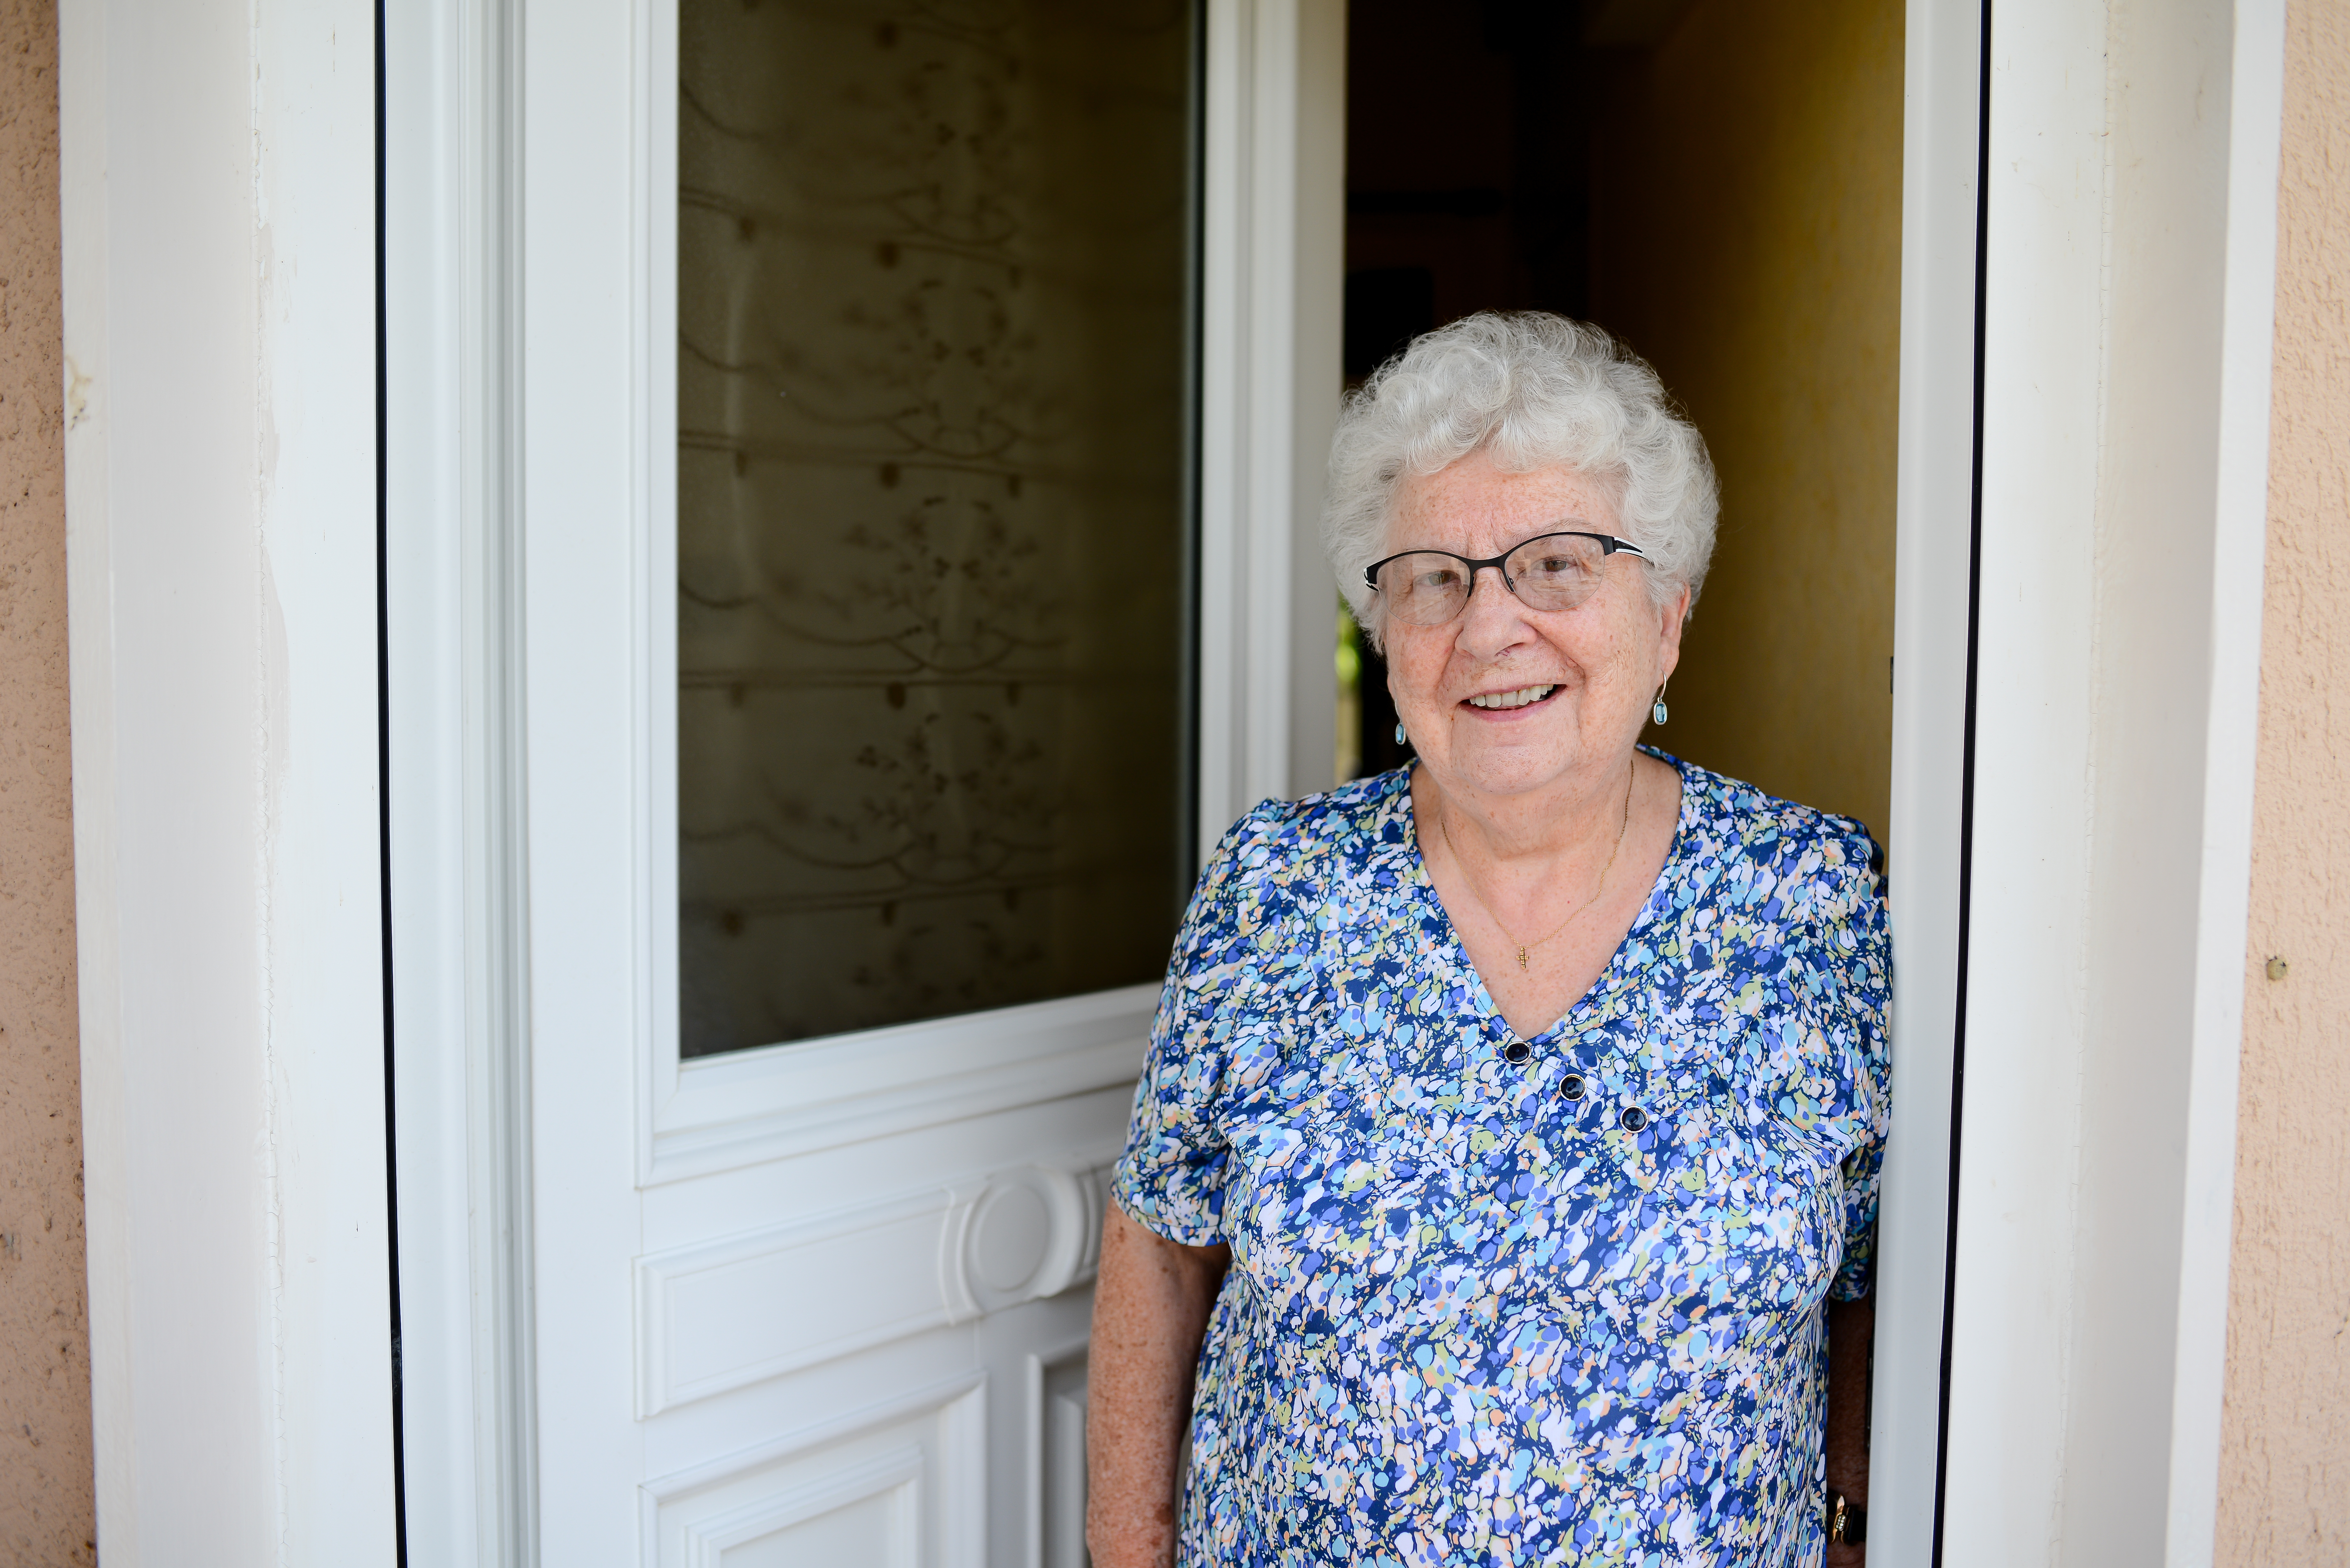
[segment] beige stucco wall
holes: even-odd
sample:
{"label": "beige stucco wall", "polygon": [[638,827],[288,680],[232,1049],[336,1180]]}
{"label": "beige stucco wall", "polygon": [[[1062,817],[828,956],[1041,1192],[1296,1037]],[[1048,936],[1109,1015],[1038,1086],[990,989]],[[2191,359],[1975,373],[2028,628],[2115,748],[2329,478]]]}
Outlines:
{"label": "beige stucco wall", "polygon": [[1669,691],[1670,724],[1650,737],[1669,750],[1806,803],[1857,815],[1884,838],[1889,785],[1904,9],[1901,0],[1819,0],[1794,8],[1735,0],[1699,0],[1653,55],[1624,57],[1608,69],[1594,152],[1592,314],[1650,358],[1706,436],[1722,477],[1722,527],[1716,562]]}
{"label": "beige stucco wall", "polygon": [[95,1563],[81,1171],[67,684],[66,568],[61,441],[55,5],[52,0],[0,0],[0,1563],[49,1565]]}
{"label": "beige stucco wall", "polygon": [[[2350,0],[2291,0],[2286,67],[2271,480],[2244,1041],[2217,1563],[2237,1568],[2350,1563]],[[2287,961],[2284,979],[2268,978],[2268,957]]]}

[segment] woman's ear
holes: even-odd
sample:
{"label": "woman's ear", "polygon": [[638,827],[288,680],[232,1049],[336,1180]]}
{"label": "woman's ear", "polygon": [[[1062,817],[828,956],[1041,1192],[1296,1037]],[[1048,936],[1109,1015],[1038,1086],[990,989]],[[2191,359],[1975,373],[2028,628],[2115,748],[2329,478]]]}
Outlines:
{"label": "woman's ear", "polygon": [[1682,632],[1694,599],[1690,587],[1683,585],[1659,607],[1658,658],[1658,679],[1660,682],[1669,678],[1678,665]]}

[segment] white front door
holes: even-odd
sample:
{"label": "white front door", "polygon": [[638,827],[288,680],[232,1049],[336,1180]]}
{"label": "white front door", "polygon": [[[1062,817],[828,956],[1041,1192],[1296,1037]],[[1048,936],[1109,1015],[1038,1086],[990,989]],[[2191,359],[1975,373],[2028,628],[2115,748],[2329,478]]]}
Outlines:
{"label": "white front door", "polygon": [[1100,1213],[1174,922],[1202,845],[1254,799],[1328,783],[1330,590],[1311,549],[1314,492],[1337,393],[1341,6],[1229,0],[998,0],[969,5],[650,0],[516,8],[458,1],[397,18],[388,49],[394,896],[406,1469],[411,1562],[729,1564],[1081,1563],[1086,1347]]}

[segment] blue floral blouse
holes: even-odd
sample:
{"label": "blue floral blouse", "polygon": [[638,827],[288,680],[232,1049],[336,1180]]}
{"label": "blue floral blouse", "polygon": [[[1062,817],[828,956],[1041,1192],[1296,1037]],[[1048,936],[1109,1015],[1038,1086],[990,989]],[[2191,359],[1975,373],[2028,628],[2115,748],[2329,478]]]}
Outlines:
{"label": "blue floral blouse", "polygon": [[1559,1023],[1523,1044],[1498,1013],[1424,873],[1403,770],[1304,800],[1262,804],[1228,833],[1203,875],[1178,939],[1114,1191],[1125,1213],[1177,1242],[1232,1248],[1199,1363],[1181,1564],[1636,1565],[1639,1568],[1798,1568],[1822,1561],[1823,1299],[1866,1293],[1887,1107],[1887,931],[1866,829],[1683,763],[1677,838],[1649,898],[1600,979]]}

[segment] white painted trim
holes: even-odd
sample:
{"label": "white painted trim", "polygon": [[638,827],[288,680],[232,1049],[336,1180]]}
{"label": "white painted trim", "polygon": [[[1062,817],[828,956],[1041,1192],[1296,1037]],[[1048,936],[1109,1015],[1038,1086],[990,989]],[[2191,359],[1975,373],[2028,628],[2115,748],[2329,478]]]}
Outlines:
{"label": "white painted trim", "polygon": [[282,0],[72,0],[60,10],[68,514],[77,855],[99,1527],[105,1562],[390,1563],[393,1532],[376,682],[373,10],[352,0],[290,6]]}
{"label": "white painted trim", "polygon": [[650,594],[672,577],[648,559],[645,173],[650,15],[643,0],[515,0],[521,8],[518,292],[520,526],[525,566],[519,622],[526,722],[530,1161],[535,1338],[538,1555],[548,1563],[616,1563],[629,1549],[631,1488],[643,1473],[644,1430],[631,1420],[632,1298],[625,1262],[646,1251],[636,1158],[636,1077],[656,1012],[647,990],[652,920],[648,753]]}
{"label": "white painted trim", "polygon": [[507,0],[411,0],[387,8],[387,566],[395,1079],[400,1229],[407,1521],[411,1558],[457,1565],[536,1561],[524,776],[522,773],[516,207],[519,6]]}
{"label": "white painted trim", "polygon": [[463,358],[457,319],[461,272],[453,239],[463,214],[452,193],[461,170],[457,26],[452,6],[402,5],[387,8],[386,29],[387,495],[389,819],[393,950],[395,1145],[403,1346],[402,1419],[406,1521],[411,1555],[465,1568],[476,1563],[474,1343],[466,1037],[467,1015],[463,733],[435,715],[463,711],[466,683],[456,527],[464,492],[457,419],[437,417],[455,406]]}
{"label": "white painted trim", "polygon": [[1880,1568],[1925,1568],[1930,1563],[1939,1459],[1953,1067],[1957,1021],[1970,564],[1972,510],[1981,0],[1910,0],[1907,18],[1894,732],[1888,862],[1898,981],[1893,1015],[1893,1115],[1880,1207],[1869,1547]]}
{"label": "white painted trim", "polygon": [[732,1549],[752,1543],[789,1527],[879,1495],[889,1498],[896,1549],[872,1568],[918,1568],[920,1561],[920,1487],[926,1474],[925,1453],[920,1445],[910,1445],[806,1484],[746,1504],[686,1528],[686,1553],[681,1568],[722,1568]]}
{"label": "white painted trim", "polygon": [[648,1054],[657,1081],[674,1085],[656,1108],[650,1160],[641,1180],[647,1187],[1030,1104],[1047,1090],[1054,1096],[1130,1084],[1141,1069],[1159,987],[1143,984],[1081,996],[696,1059],[663,1074],[660,1057]]}
{"label": "white painted trim", "polygon": [[[2269,57],[2233,64],[2247,5],[2182,8],[2127,0],[2107,15],[2106,377],[2096,533],[2095,808],[2085,1051],[2063,1534],[2068,1552],[2183,1564],[2210,1562],[2220,1413],[2256,700],[2282,15],[2269,18]],[[2259,178],[2262,187],[2231,194],[2231,172]],[[2240,104],[2233,89],[2267,78],[2269,88]],[[2241,233],[2247,212],[2262,233]]]}
{"label": "white painted trim", "polygon": [[1341,384],[1346,0],[1208,0],[1202,229],[1199,846],[1203,859],[1234,820],[1257,802],[1331,786],[1336,590],[1317,545],[1320,499]]}
{"label": "white painted trim", "polygon": [[57,6],[65,481],[68,540],[69,683],[84,1196],[91,1380],[95,1514],[109,1563],[137,1565],[143,1560],[137,1500],[131,1307],[133,1237],[120,909],[113,891],[120,882],[120,748],[116,744],[115,572],[109,485],[109,203],[106,201],[109,82],[106,13],[99,3]]}
{"label": "white painted trim", "polygon": [[2165,1563],[2178,1565],[2210,1563],[2214,1553],[2224,1379],[2255,774],[2268,492],[2286,0],[2235,0],[2231,47],[2215,516],[2210,553],[2211,631],[2192,1047],[2188,1074],[2178,1308]]}
{"label": "white painted trim", "polygon": [[[765,1263],[836,1241],[854,1245],[879,1231],[930,1221],[936,1233],[931,1251],[942,1253],[958,1210],[967,1222],[972,1195],[934,1189],[793,1220],[755,1231],[681,1246],[635,1260],[637,1417],[643,1420],[668,1409],[956,1321],[958,1316],[944,1266],[925,1277],[905,1276],[896,1301],[871,1300],[855,1328],[829,1339],[796,1343],[698,1379],[680,1380],[673,1366],[674,1292],[697,1277]],[[801,1278],[827,1278],[821,1267],[809,1267]]]}
{"label": "white painted trim", "polygon": [[986,1385],[985,1374],[977,1371],[950,1377],[900,1393],[838,1417],[804,1427],[755,1446],[641,1483],[642,1495],[656,1503],[686,1495],[795,1455],[838,1445],[847,1438],[910,1416],[946,1409]]}
{"label": "white painted trim", "polygon": [[2257,676],[2282,14],[2274,0],[2189,8],[2137,0],[2049,0],[1995,11],[1991,116],[1981,581],[1965,1096],[1944,1549],[1950,1563],[2210,1563],[2216,1481]]}
{"label": "white painted trim", "polygon": [[1942,1560],[2022,1566],[2049,1561],[2064,1489],[2087,946],[2092,750],[2095,515],[2104,387],[2105,14],[2099,0],[1994,6],[1985,253],[1985,349],[1976,729],[1964,1095]]}
{"label": "white painted trim", "polygon": [[[1115,1149],[1074,1150],[1059,1160],[1022,1165],[653,1252],[635,1259],[637,1419],[647,1419],[671,1409],[941,1326],[974,1323],[993,1313],[1059,1294],[1092,1273],[1097,1263],[1103,1189]],[[992,1203],[1015,1190],[1033,1193],[1048,1215],[1049,1232],[1038,1263],[1027,1278],[1004,1287],[984,1278],[980,1258]],[[777,1309],[809,1280],[862,1282],[854,1321],[781,1339]],[[931,1240],[904,1255],[931,1263],[876,1276],[871,1238],[891,1229],[926,1233]],[[737,1335],[729,1363],[688,1378],[678,1371],[681,1353],[708,1361],[726,1334]],[[698,1299],[680,1302],[681,1292],[698,1293]]]}
{"label": "white painted trim", "polygon": [[791,1105],[826,1097],[805,1093],[787,1063],[764,1064],[766,1072],[740,1075],[724,1097],[691,1094],[680,1046],[676,384],[679,64],[677,0],[635,0],[631,133],[638,258],[629,298],[639,370],[631,436],[639,443],[636,469],[644,483],[634,499],[639,587],[631,605],[641,635],[635,649],[637,752],[647,770],[639,786],[639,880],[646,892],[639,909],[639,992],[649,1010],[638,1025],[637,1162],[640,1188],[782,1153],[776,1116],[788,1117]]}
{"label": "white painted trim", "polygon": [[827,1420],[805,1426],[771,1440],[641,1483],[638,1489],[639,1564],[648,1568],[660,1561],[663,1506],[746,1480],[800,1457],[842,1448],[863,1437],[926,1415],[935,1417],[941,1470],[935,1514],[953,1526],[953,1538],[942,1542],[936,1560],[947,1568],[974,1568],[985,1539],[985,1374],[973,1372],[923,1385]]}
{"label": "white painted trim", "polygon": [[1048,1456],[1046,1388],[1051,1370],[1089,1355],[1090,1335],[1064,1339],[1031,1351],[1024,1359],[1022,1383],[1024,1425],[1024,1436],[1030,1484],[1024,1502],[1025,1542],[1023,1568],[1053,1568],[1045,1562],[1046,1493],[1053,1481],[1044,1469]]}

